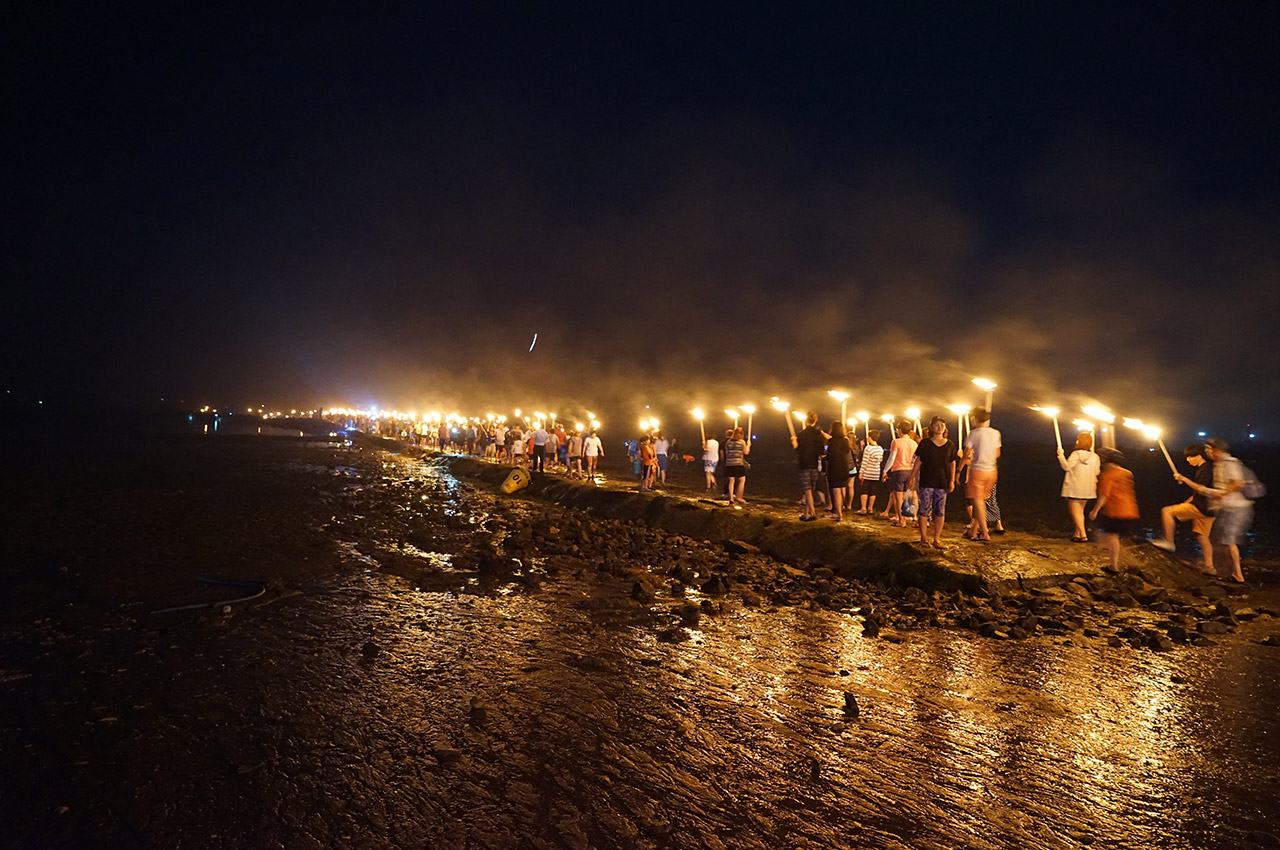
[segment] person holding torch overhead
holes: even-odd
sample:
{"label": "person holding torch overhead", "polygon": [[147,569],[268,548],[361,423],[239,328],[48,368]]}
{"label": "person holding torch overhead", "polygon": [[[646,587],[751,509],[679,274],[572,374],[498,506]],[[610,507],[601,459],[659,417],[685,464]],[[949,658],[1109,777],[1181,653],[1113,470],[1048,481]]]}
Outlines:
{"label": "person holding torch overhead", "polygon": [[1093,434],[1087,430],[1077,435],[1075,446],[1070,456],[1066,456],[1060,444],[1057,449],[1058,462],[1065,473],[1061,494],[1066,501],[1074,526],[1073,543],[1088,543],[1084,514],[1085,502],[1097,498],[1097,482],[1101,464],[1098,456],[1093,450]]}
{"label": "person holding torch overhead", "polygon": [[805,414],[805,426],[799,434],[791,436],[791,444],[796,451],[799,468],[799,479],[802,492],[802,510],[801,521],[816,521],[817,517],[814,501],[814,489],[818,480],[820,460],[825,447],[826,436],[817,426],[817,412],[810,411]]}

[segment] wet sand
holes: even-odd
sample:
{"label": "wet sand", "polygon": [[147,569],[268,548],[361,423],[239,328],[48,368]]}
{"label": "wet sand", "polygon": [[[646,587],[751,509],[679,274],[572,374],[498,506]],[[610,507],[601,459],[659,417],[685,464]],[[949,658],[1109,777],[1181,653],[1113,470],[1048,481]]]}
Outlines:
{"label": "wet sand", "polygon": [[[1188,847],[1268,846],[1280,828],[1280,729],[1275,718],[1280,649],[1260,642],[1280,632],[1266,587],[1219,602],[1242,616],[1204,640],[1153,652],[1146,639],[1186,608],[1215,623],[1209,599],[1114,605],[1102,583],[1065,599],[1035,592],[983,599],[870,585],[526,498],[507,498],[407,456],[282,440],[178,440],[98,455],[27,460],[5,500],[0,729],[4,847]],[[200,576],[268,580],[265,596],[232,608],[155,615],[153,609],[241,592],[195,582]],[[1025,640],[987,640],[963,622],[986,609],[1003,625],[1038,607],[1046,620],[1080,618],[1056,635],[1035,624]]]}

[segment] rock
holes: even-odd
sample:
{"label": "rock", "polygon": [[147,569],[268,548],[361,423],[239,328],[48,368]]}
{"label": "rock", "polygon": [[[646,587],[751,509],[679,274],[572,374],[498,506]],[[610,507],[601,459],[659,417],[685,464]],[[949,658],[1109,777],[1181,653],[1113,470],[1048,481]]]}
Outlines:
{"label": "rock", "polygon": [[981,624],[978,630],[979,634],[985,637],[995,637],[999,628],[997,623],[992,622],[987,622]]}
{"label": "rock", "polygon": [[1193,646],[1200,647],[1212,646],[1215,643],[1210,639],[1202,635],[1196,635],[1190,641]]}
{"label": "rock", "polygon": [[1171,651],[1173,648],[1173,642],[1167,635],[1154,634],[1148,640],[1147,646],[1154,651],[1161,652]]}
{"label": "rock", "polygon": [[631,589],[630,596],[633,600],[646,604],[653,601],[655,594],[647,585],[637,580]]}
{"label": "rock", "polygon": [[871,617],[865,617],[863,623],[862,632],[865,637],[877,637],[880,633],[880,626],[879,622]]}
{"label": "rock", "polygon": [[1246,621],[1255,619],[1259,616],[1259,612],[1252,608],[1242,608],[1235,611],[1234,615],[1237,620]]}
{"label": "rock", "polygon": [[724,547],[727,552],[735,554],[750,554],[757,555],[762,554],[762,550],[758,547],[745,541],[737,540],[729,540],[724,543]]}
{"label": "rock", "polygon": [[700,606],[691,602],[686,602],[678,607],[675,612],[680,619],[682,625],[692,628],[697,627],[700,621],[701,614],[701,610]]}
{"label": "rock", "polygon": [[904,639],[902,636],[894,633],[882,633],[879,635],[882,640],[895,644],[899,644],[903,643]]}
{"label": "rock", "polygon": [[1185,643],[1189,641],[1190,634],[1187,629],[1180,625],[1175,624],[1169,626],[1167,630],[1167,634],[1170,639],[1179,643]]}
{"label": "rock", "polygon": [[381,650],[380,646],[373,640],[369,640],[362,646],[361,653],[367,659],[371,659],[377,656]]}
{"label": "rock", "polygon": [[1197,596],[1213,600],[1218,600],[1226,598],[1228,594],[1224,587],[1217,585],[1205,585],[1193,589],[1193,593]]}
{"label": "rock", "polygon": [[1091,628],[1084,628],[1082,632],[1085,637],[1091,638],[1095,638],[1100,636],[1100,632],[1098,630]]}
{"label": "rock", "polygon": [[1011,638],[1020,640],[1026,638],[1030,635],[1029,631],[1016,625],[1009,627],[1008,632]]}
{"label": "rock", "polygon": [[712,577],[701,586],[700,590],[704,593],[710,595],[722,595],[727,592],[728,588],[727,580],[718,575],[712,575]]}
{"label": "rock", "polygon": [[449,764],[455,764],[460,761],[462,753],[458,750],[444,745],[440,745],[433,749],[433,754],[441,765]]}
{"label": "rock", "polygon": [[1109,646],[1115,647],[1119,647],[1123,645],[1122,639],[1117,635],[1112,635],[1108,637],[1108,642]]}
{"label": "rock", "polygon": [[809,765],[809,776],[811,781],[817,781],[820,777],[820,763],[817,758],[811,757]]}
{"label": "rock", "polygon": [[689,640],[689,634],[685,629],[673,626],[659,631],[657,635],[657,640],[661,642],[670,643],[679,643]]}
{"label": "rock", "polygon": [[847,692],[843,692],[844,706],[844,714],[848,717],[855,718],[859,716],[860,710],[854,694]]}
{"label": "rock", "polygon": [[753,591],[745,590],[741,592],[742,603],[745,608],[760,608],[763,601],[761,596]]}
{"label": "rock", "polygon": [[481,697],[477,696],[472,696],[469,701],[468,716],[469,721],[472,725],[481,726],[487,721],[487,709]]}
{"label": "rock", "polygon": [[1202,634],[1207,635],[1219,635],[1229,633],[1232,629],[1226,624],[1215,620],[1202,622],[1197,626],[1197,630]]}
{"label": "rock", "polygon": [[1273,634],[1259,641],[1258,644],[1266,646],[1280,646],[1280,634]]}

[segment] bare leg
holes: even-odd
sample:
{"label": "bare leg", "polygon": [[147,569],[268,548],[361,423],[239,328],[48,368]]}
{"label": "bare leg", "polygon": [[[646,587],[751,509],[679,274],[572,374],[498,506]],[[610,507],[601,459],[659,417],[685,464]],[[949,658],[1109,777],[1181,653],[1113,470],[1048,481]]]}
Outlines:
{"label": "bare leg", "polygon": [[1120,546],[1119,535],[1102,532],[1099,534],[1101,547],[1109,555],[1109,563],[1108,572],[1119,573],[1119,564]]}
{"label": "bare leg", "polygon": [[1175,520],[1172,514],[1173,506],[1167,506],[1162,509],[1161,514],[1163,533],[1163,539],[1170,542],[1174,541],[1175,531]]}
{"label": "bare leg", "polygon": [[1085,504],[1082,500],[1069,499],[1068,504],[1069,512],[1074,524],[1075,530],[1074,536],[1078,539],[1087,537],[1085,528],[1084,509]]}
{"label": "bare leg", "polygon": [[802,499],[803,503],[803,516],[808,517],[816,517],[816,511],[814,506],[813,489],[805,489]]}
{"label": "bare leg", "polygon": [[945,516],[940,513],[933,518],[933,542],[936,547],[942,548],[941,539],[941,535],[945,522]]}
{"label": "bare leg", "polygon": [[1226,547],[1231,559],[1232,569],[1232,573],[1231,578],[1237,582],[1243,582],[1241,563],[1238,545],[1233,544]]}
{"label": "bare leg", "polygon": [[739,503],[743,503],[743,496],[745,488],[746,478],[745,476],[737,478],[737,486],[736,499]]}
{"label": "bare leg", "polygon": [[840,487],[836,487],[832,489],[832,504],[834,511],[835,519],[838,521],[842,519],[843,511],[845,500],[845,495],[844,488]]}
{"label": "bare leg", "polygon": [[987,524],[986,505],[985,499],[973,499],[973,510],[976,536],[980,538],[985,538],[989,537],[989,532]]}
{"label": "bare leg", "polygon": [[1213,546],[1207,533],[1197,535],[1197,539],[1201,545],[1203,565],[1205,570],[1209,572],[1214,572],[1213,550]]}

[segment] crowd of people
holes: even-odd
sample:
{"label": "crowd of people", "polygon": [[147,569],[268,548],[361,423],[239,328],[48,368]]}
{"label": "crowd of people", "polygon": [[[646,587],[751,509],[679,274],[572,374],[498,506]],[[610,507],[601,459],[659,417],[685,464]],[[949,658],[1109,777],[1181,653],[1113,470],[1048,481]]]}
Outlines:
{"label": "crowd of people", "polygon": [[[970,429],[959,447],[950,438],[947,419],[935,415],[922,435],[908,420],[897,420],[886,450],[878,430],[869,428],[863,439],[851,438],[843,421],[833,421],[829,432],[819,428],[817,413],[807,413],[802,430],[791,438],[799,468],[801,521],[815,521],[822,505],[832,520],[841,522],[846,511],[882,518],[899,528],[915,524],[921,545],[941,548],[948,496],[961,486],[966,501],[967,521],[964,538],[982,543],[1004,532],[997,495],[1001,434],[991,426],[989,410],[979,407],[970,412]],[[1186,446],[1184,456],[1195,473],[1190,477],[1174,472],[1173,479],[1192,490],[1186,501],[1162,509],[1163,536],[1152,541],[1159,548],[1173,553],[1175,522],[1188,520],[1201,550],[1198,570],[1243,583],[1239,549],[1253,520],[1252,500],[1263,492],[1252,472],[1230,454],[1228,444],[1218,437]],[[1107,555],[1106,572],[1121,572],[1121,539],[1135,534],[1140,517],[1133,475],[1122,452],[1113,447],[1095,447],[1092,432],[1081,432],[1070,455],[1058,448],[1058,461],[1065,475],[1061,491],[1073,528],[1072,542],[1089,543],[1085,514],[1096,525],[1098,542]],[[716,445],[712,439],[704,444],[708,486],[712,485]],[[1217,568],[1213,553],[1220,548],[1225,556],[1223,568]],[[884,496],[884,509],[876,515],[877,502]]]}
{"label": "crowd of people", "polygon": [[[1001,433],[991,426],[989,410],[979,407],[969,414],[969,428],[960,446],[952,439],[947,419],[935,415],[921,434],[919,424],[903,419],[892,422],[892,439],[871,427],[860,437],[839,419],[823,430],[814,411],[805,416],[803,428],[791,437],[799,468],[801,522],[817,521],[820,509],[837,523],[850,514],[878,517],[899,528],[916,527],[921,545],[942,548],[948,498],[960,487],[966,503],[965,539],[985,544],[1004,531],[997,494]],[[1172,553],[1177,522],[1188,522],[1200,550],[1198,570],[1243,583],[1239,548],[1253,520],[1252,500],[1261,494],[1255,476],[1231,455],[1226,441],[1212,438],[1186,446],[1183,455],[1193,474],[1172,477],[1190,490],[1186,500],[1161,510],[1161,536],[1150,542]],[[400,438],[439,451],[460,452],[540,472],[557,471],[595,483],[605,445],[594,429],[571,430],[558,423],[473,423],[443,424],[424,433],[402,428]],[[1140,517],[1133,475],[1121,450],[1095,445],[1093,432],[1080,432],[1069,455],[1059,446],[1058,461],[1064,475],[1061,493],[1072,526],[1072,542],[1089,543],[1087,520],[1094,523],[1098,542],[1107,555],[1107,572],[1121,571],[1122,539],[1136,533]],[[705,490],[719,490],[727,503],[744,507],[752,440],[737,426],[725,431],[723,441],[705,433],[701,445]],[[666,486],[671,463],[696,459],[680,453],[678,442],[655,429],[625,443],[640,492]],[[1217,568],[1214,553],[1221,553],[1223,568]]]}

